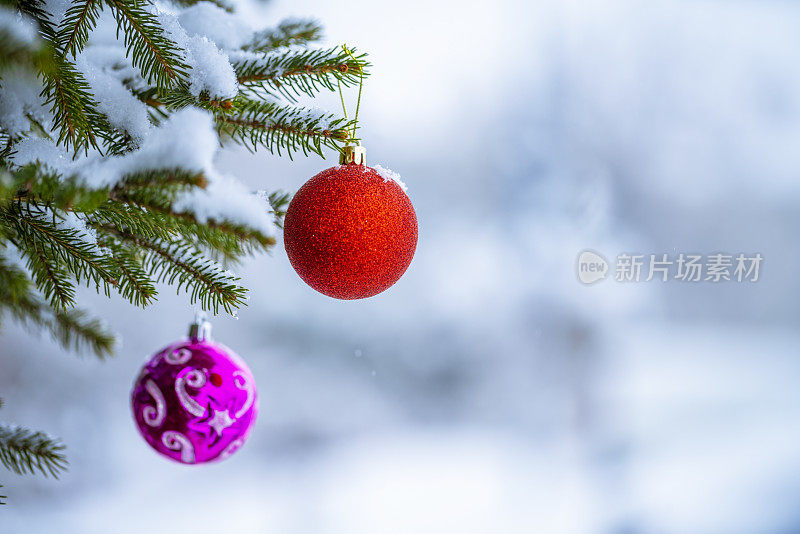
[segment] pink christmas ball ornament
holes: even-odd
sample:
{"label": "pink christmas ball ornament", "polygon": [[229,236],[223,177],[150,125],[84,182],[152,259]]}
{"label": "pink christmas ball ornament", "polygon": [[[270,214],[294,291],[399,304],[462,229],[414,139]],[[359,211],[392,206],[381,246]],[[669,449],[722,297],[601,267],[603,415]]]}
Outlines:
{"label": "pink christmas ball ornament", "polygon": [[241,358],[228,348],[210,340],[210,325],[204,318],[191,325],[189,339],[171,344],[154,355],[145,365],[135,383],[131,398],[133,414],[140,433],[151,447],[168,458],[186,464],[198,464],[225,459],[241,447],[249,436],[256,419],[258,405],[255,381],[248,367]]}

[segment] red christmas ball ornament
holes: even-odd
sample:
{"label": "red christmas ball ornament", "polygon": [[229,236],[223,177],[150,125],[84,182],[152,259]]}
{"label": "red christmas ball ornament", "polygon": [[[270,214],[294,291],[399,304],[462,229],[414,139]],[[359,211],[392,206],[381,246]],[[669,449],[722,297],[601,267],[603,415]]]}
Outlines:
{"label": "red christmas ball ornament", "polygon": [[359,299],[374,296],[389,288],[404,274],[414,255],[418,231],[415,211],[397,175],[377,165],[373,168],[366,166],[363,147],[347,147],[342,161],[347,163],[324,170],[305,183],[294,196],[286,213],[284,225],[284,240],[288,258],[298,274],[309,286],[328,296],[341,299]]}

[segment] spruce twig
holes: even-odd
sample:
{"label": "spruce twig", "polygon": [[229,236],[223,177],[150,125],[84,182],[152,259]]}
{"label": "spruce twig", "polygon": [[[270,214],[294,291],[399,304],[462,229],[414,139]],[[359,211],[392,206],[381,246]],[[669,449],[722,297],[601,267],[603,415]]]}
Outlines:
{"label": "spruce twig", "polygon": [[88,41],[90,31],[95,27],[102,8],[102,0],[76,0],[66,12],[64,18],[61,22],[56,37],[57,45],[64,54],[75,56],[84,48]]}
{"label": "spruce twig", "polygon": [[228,114],[219,114],[215,116],[220,132],[253,151],[262,146],[271,152],[279,154],[285,153],[291,157],[296,151],[301,151],[306,155],[313,152],[322,156],[323,146],[339,150],[340,142],[348,139],[352,122],[339,118],[332,114],[320,114],[304,108],[282,105],[277,103],[256,101],[240,98],[235,103],[234,110]]}
{"label": "spruce twig", "polygon": [[119,31],[123,32],[123,41],[128,50],[134,66],[139,68],[144,78],[150,83],[155,83],[160,88],[170,88],[185,78],[188,67],[181,58],[181,50],[176,43],[167,38],[155,15],[145,9],[146,3],[136,0],[106,0],[113,12],[117,21]]}
{"label": "spruce twig", "polygon": [[171,243],[156,239],[147,239],[129,232],[106,226],[100,226],[102,230],[136,246],[148,252],[145,259],[145,264],[150,276],[159,282],[165,281],[176,286],[178,292],[185,286],[190,292],[190,299],[193,304],[198,302],[206,309],[218,313],[220,306],[228,313],[233,313],[234,309],[245,304],[247,290],[237,284],[239,279],[221,267],[214,261],[199,254],[191,243],[178,238]]}
{"label": "spruce twig", "polygon": [[58,478],[59,474],[66,470],[68,463],[63,452],[65,447],[60,441],[41,432],[33,431],[22,427],[0,423],[0,462],[8,469],[18,474],[31,474],[38,472],[43,475]]}
{"label": "spruce twig", "polygon": [[364,54],[358,55],[347,53],[339,47],[306,51],[289,51],[281,53],[232,55],[233,63],[239,83],[250,90],[260,89],[276,96],[282,96],[293,102],[300,95],[313,96],[322,89],[335,90],[335,81],[346,87],[356,84],[369,66]]}
{"label": "spruce twig", "polygon": [[255,34],[251,41],[243,46],[244,50],[256,52],[269,52],[280,48],[309,43],[321,40],[323,36],[322,28],[317,21],[308,19],[288,19],[281,22],[277,28],[265,29]]}
{"label": "spruce twig", "polygon": [[54,212],[51,218],[37,206],[29,205],[25,209],[13,208],[6,210],[0,210],[0,215],[8,224],[13,233],[13,237],[22,254],[28,257],[31,268],[36,268],[35,272],[41,275],[45,284],[45,295],[49,297],[47,289],[52,284],[52,295],[51,304],[59,310],[73,305],[74,291],[70,291],[67,281],[67,271],[79,282],[93,283],[98,289],[102,289],[106,296],[110,296],[111,288],[117,286],[114,269],[106,257],[96,251],[96,245],[86,240],[77,229],[61,226],[57,222],[59,217]]}
{"label": "spruce twig", "polygon": [[19,322],[25,325],[49,330],[53,339],[66,348],[80,350],[85,346],[89,347],[95,355],[101,358],[110,355],[115,345],[115,338],[98,320],[90,318],[86,313],[78,310],[55,311],[42,303],[34,291],[31,282],[26,273],[10,263],[0,255],[0,312],[7,311]]}

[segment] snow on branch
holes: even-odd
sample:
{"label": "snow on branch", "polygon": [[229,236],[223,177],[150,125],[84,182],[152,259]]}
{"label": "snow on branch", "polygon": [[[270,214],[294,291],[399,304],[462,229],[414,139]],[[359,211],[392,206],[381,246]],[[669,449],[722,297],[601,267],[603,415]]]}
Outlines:
{"label": "snow on branch", "polygon": [[178,22],[188,36],[206,38],[211,41],[222,50],[232,50],[239,49],[250,41],[255,30],[248,21],[238,15],[206,1],[201,1],[182,10],[177,17]]}
{"label": "snow on branch", "polygon": [[62,176],[78,176],[82,184],[92,189],[111,189],[126,177],[149,171],[175,168],[200,172],[206,177],[207,182],[204,188],[195,188],[179,196],[173,205],[177,211],[191,213],[201,222],[213,221],[226,221],[251,228],[271,237],[275,229],[264,203],[232,177],[221,173],[213,165],[213,157],[219,146],[211,115],[198,109],[188,108],[176,113],[148,135],[140,148],[122,155],[102,158],[93,155],[73,160],[54,143],[45,139],[27,138],[14,145],[15,153],[10,159],[17,167],[39,162]]}
{"label": "snow on branch", "polygon": [[182,49],[182,55],[188,71],[188,87],[191,93],[197,98],[204,92],[212,97],[223,98],[233,98],[238,92],[238,86],[235,74],[226,54],[219,49],[216,44],[205,36],[195,35],[190,36],[180,24],[177,17],[164,11],[158,11],[158,21],[172,40]]}

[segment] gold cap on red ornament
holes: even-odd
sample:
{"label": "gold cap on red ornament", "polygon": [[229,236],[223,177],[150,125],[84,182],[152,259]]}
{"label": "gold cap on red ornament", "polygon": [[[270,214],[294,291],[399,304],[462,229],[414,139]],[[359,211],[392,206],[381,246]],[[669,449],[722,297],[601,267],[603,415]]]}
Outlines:
{"label": "gold cap on red ornament", "polygon": [[366,151],[365,147],[359,145],[357,146],[352,146],[348,145],[343,147],[343,151],[340,155],[340,164],[357,164],[366,166]]}

